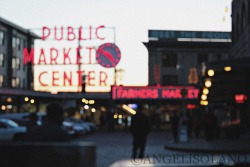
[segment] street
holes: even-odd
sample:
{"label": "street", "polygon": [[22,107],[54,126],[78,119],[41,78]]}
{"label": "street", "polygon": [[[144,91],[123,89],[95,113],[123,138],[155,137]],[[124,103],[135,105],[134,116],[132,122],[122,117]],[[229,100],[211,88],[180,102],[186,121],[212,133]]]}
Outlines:
{"label": "street", "polygon": [[[149,135],[144,158],[135,160],[131,159],[132,147],[132,137],[130,133],[126,131],[118,131],[116,132],[97,132],[93,134],[76,139],[76,141],[88,141],[95,142],[97,147],[96,156],[96,167],[107,167],[112,165],[112,167],[119,166],[127,167],[128,166],[177,166],[211,166],[222,163],[226,166],[230,166],[236,163],[244,163],[247,161],[249,162],[250,158],[249,154],[222,154],[208,153],[190,152],[186,152],[172,151],[164,149],[164,146],[172,142],[172,138],[171,133],[167,132],[151,132]],[[119,161],[119,163],[116,162]]]}
{"label": "street", "polygon": [[[88,141],[95,142],[97,147],[97,151],[96,164],[97,167],[107,167],[116,161],[121,160],[127,160],[131,158],[132,150],[132,137],[130,133],[126,131],[120,131],[118,132],[97,132],[88,136],[85,136],[78,139],[75,141]],[[164,145],[171,140],[171,136],[167,133],[161,132],[153,132],[148,135],[148,140],[145,152],[145,157],[150,156],[154,154],[166,154],[167,152],[168,151],[164,149]]]}

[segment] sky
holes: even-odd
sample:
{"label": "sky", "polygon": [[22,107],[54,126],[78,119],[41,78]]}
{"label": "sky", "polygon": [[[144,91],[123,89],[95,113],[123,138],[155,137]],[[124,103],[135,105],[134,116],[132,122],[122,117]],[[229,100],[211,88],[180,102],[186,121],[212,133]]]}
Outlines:
{"label": "sky", "polygon": [[122,58],[116,68],[125,70],[122,82],[123,85],[139,85],[137,86],[147,85],[148,81],[148,52],[143,43],[148,41],[148,30],[176,30],[211,31],[231,31],[231,0],[70,0],[0,0],[0,16],[24,28],[34,30],[40,29],[44,26],[52,27],[57,26],[70,26],[75,27],[84,26],[82,27],[103,25],[115,28],[115,42],[120,49]]}

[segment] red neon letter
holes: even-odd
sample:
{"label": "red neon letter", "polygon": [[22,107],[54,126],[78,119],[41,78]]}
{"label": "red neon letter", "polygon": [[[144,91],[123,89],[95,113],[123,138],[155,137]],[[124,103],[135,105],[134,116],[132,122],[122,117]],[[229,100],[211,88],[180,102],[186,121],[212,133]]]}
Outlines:
{"label": "red neon letter", "polygon": [[96,37],[101,40],[102,40],[106,39],[99,36],[99,32],[98,32],[100,28],[105,28],[103,25],[98,27],[97,26],[95,33]]}
{"label": "red neon letter", "polygon": [[174,95],[175,98],[182,98],[181,89],[176,89]]}
{"label": "red neon letter", "polygon": [[92,50],[95,48],[93,47],[87,47],[85,48],[89,50],[89,64],[92,64],[92,58],[91,60],[92,56]]}
{"label": "red neon letter", "polygon": [[81,40],[86,40],[86,38],[83,38],[82,35],[82,27],[81,25],[79,29],[79,33],[78,36],[79,34],[78,39]]}
{"label": "red neon letter", "polygon": [[33,64],[34,64],[34,48],[31,48],[31,49],[30,53],[29,53],[27,48],[24,48],[23,53],[23,64],[26,64],[30,62]]}
{"label": "red neon letter", "polygon": [[[54,48],[51,48],[50,51],[50,62],[51,66],[52,64],[57,64],[58,52],[58,50]],[[55,54],[53,54],[54,51]],[[53,62],[54,62],[55,63],[53,63]]]}
{"label": "red neon letter", "polygon": [[158,89],[153,89],[152,96],[154,98],[158,98],[159,94],[158,93]]}
{"label": "red neon letter", "polygon": [[77,46],[76,53],[76,64],[79,64],[77,65],[81,64],[81,58],[82,58],[80,54],[80,50],[83,48],[80,46],[78,48]]}
{"label": "red neon letter", "polygon": [[68,59],[69,64],[71,64],[71,60],[69,56],[69,53],[71,49],[70,47],[66,53],[66,49],[64,48],[63,47],[63,51],[64,59],[63,64],[66,64],[66,59]]}
{"label": "red neon letter", "polygon": [[89,40],[92,40],[92,26],[90,26],[89,29]]}
{"label": "red neon letter", "polygon": [[54,39],[59,40],[59,41],[63,39],[63,25],[61,28],[61,34],[60,38],[57,38],[57,27],[54,28]]}
{"label": "red neon letter", "polygon": [[[42,40],[44,40],[49,37],[50,33],[50,28],[46,27],[42,27]],[[45,35],[45,30],[47,30],[47,32]]]}
{"label": "red neon letter", "polygon": [[191,99],[196,98],[198,98],[199,90],[195,89],[188,89],[188,92],[187,97]]}
{"label": "red neon letter", "polygon": [[38,78],[38,80],[40,84],[40,85],[44,86],[48,86],[48,84],[45,84],[43,83],[41,78],[43,74],[47,74],[49,72],[43,71],[45,72],[41,72]]}
{"label": "red neon letter", "polygon": [[106,73],[104,71],[100,71],[99,80],[99,85],[102,86],[102,85],[106,86],[108,84],[106,82],[108,77]]}
{"label": "red neon letter", "polygon": [[70,76],[68,77],[65,71],[63,77],[64,79],[64,86],[66,86],[66,79],[68,82],[69,86],[72,86],[72,71],[70,71]]}
{"label": "red neon letter", "polygon": [[96,85],[90,82],[95,80],[95,71],[89,71],[88,74],[88,78],[87,76],[88,80],[88,85],[90,86],[94,86]]}
{"label": "red neon letter", "polygon": [[58,71],[53,71],[52,74],[52,86],[59,86],[58,83],[56,83],[54,82],[59,80],[59,77],[54,76],[60,72]]}
{"label": "red neon letter", "polygon": [[[68,41],[72,41],[75,40],[76,37],[74,32],[74,28],[69,26],[67,29],[68,29],[68,33],[67,36],[68,34],[67,39]],[[72,36],[71,38],[69,37]]]}
{"label": "red neon letter", "polygon": [[43,64],[41,63],[48,64],[46,62],[46,58],[44,53],[44,49],[43,48],[40,50],[40,54],[38,64]]}
{"label": "red neon letter", "polygon": [[81,86],[82,84],[82,75],[84,75],[85,71],[78,71],[80,70],[76,71],[76,72],[78,75],[78,86]]}

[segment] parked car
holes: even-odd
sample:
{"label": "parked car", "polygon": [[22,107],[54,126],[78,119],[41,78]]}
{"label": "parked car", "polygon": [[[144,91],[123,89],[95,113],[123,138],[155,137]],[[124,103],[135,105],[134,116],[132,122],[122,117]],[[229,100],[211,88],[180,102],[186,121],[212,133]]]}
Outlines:
{"label": "parked car", "polygon": [[73,129],[75,132],[75,136],[79,136],[87,133],[91,130],[90,129],[88,126],[82,126],[82,125],[70,120],[71,119],[66,119],[65,118],[64,123],[69,123],[73,125]]}
{"label": "parked car", "polygon": [[[75,135],[76,132],[74,131],[73,124],[69,122],[63,121],[62,126],[62,127],[66,132],[67,130],[68,135],[72,136],[76,136]],[[46,119],[46,113],[44,112],[39,112],[37,113],[38,119],[38,125],[42,125],[42,124]]]}
{"label": "parked car", "polygon": [[29,114],[30,113],[26,112],[24,113],[17,113],[5,114],[1,114],[0,117],[1,118],[9,119],[14,121],[15,122],[20,126],[26,126],[27,122],[28,122]]}
{"label": "parked car", "polygon": [[[1,114],[0,117],[1,118],[9,119],[14,121],[15,122],[20,126],[26,126],[26,128],[29,120],[29,114],[31,113],[27,113],[27,112],[25,113],[21,113],[5,114]],[[66,122],[64,121],[62,126],[65,131],[67,131],[67,132],[70,136],[74,136],[75,134],[75,132],[73,128],[73,124],[69,122]],[[35,113],[37,114],[37,125],[42,125],[42,124],[46,118],[46,113],[44,112],[39,112]]]}
{"label": "parked car", "polygon": [[66,131],[68,132],[66,133],[72,137],[75,136],[76,133],[74,129],[73,124],[69,122],[63,121],[63,122],[62,128]]}
{"label": "parked car", "polygon": [[96,129],[96,125],[95,124],[91,122],[87,122],[80,119],[70,118],[67,119],[67,120],[75,124],[76,125],[80,126],[87,130],[87,133],[91,133],[92,132]]}
{"label": "parked car", "polygon": [[24,137],[26,132],[27,132],[27,128],[24,126],[20,126],[15,122],[9,119],[4,118],[0,118],[0,140],[3,141],[15,141],[19,140]]}

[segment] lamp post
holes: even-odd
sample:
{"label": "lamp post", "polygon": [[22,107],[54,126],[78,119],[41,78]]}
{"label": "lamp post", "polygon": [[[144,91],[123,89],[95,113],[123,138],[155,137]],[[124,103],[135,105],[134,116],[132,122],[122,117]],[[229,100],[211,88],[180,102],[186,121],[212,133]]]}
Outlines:
{"label": "lamp post", "polygon": [[114,78],[114,85],[122,85],[122,82],[125,70],[123,69],[116,69],[115,67]]}

